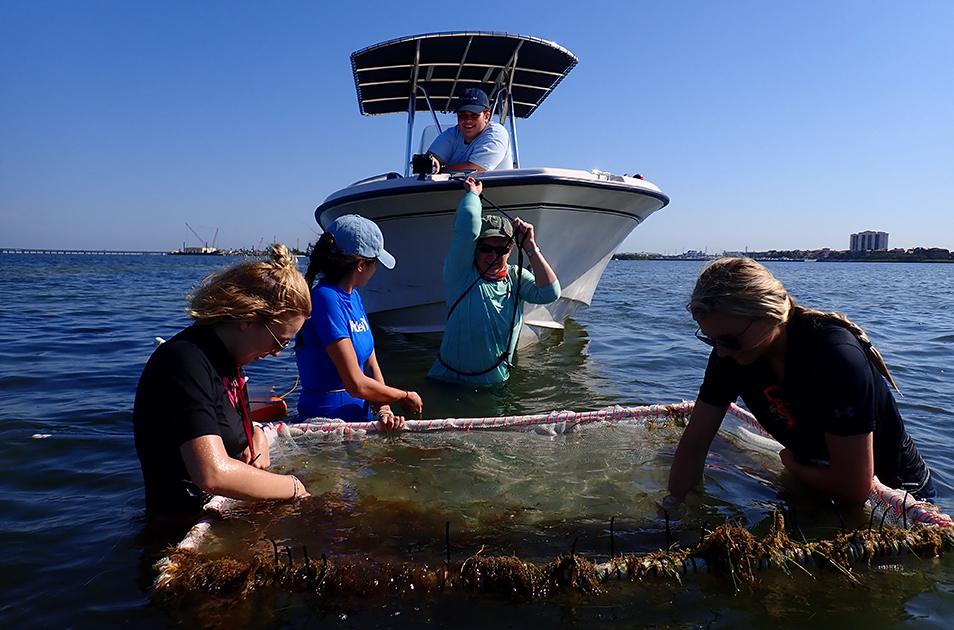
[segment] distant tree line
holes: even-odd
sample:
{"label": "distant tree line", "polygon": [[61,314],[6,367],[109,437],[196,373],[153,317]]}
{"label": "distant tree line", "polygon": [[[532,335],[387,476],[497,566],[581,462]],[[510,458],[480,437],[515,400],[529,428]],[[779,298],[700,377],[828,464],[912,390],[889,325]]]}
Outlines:
{"label": "distant tree line", "polygon": [[950,250],[940,248],[914,248],[907,250],[895,249],[891,250],[857,251],[833,251],[828,253],[824,260],[837,261],[897,262],[949,262],[953,261]]}

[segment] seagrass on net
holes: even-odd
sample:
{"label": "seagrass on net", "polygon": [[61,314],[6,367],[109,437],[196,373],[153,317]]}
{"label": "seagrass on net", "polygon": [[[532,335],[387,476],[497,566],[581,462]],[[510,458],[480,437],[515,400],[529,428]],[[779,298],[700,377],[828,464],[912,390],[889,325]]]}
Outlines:
{"label": "seagrass on net", "polygon": [[250,560],[227,556],[215,557],[193,549],[171,551],[162,575],[155,585],[155,596],[161,601],[170,602],[196,595],[245,598],[271,590],[313,596],[322,601],[360,605],[386,598],[407,598],[445,592],[487,594],[523,600],[544,599],[573,592],[588,597],[600,597],[609,581],[633,582],[667,580],[678,582],[695,573],[708,573],[726,577],[739,586],[756,582],[759,571],[774,569],[790,574],[793,570],[832,574],[855,581],[864,579],[864,570],[887,560],[894,563],[907,556],[916,562],[934,558],[954,548],[954,526],[930,527],[918,525],[911,529],[872,529],[842,532],[830,540],[796,542],[787,535],[783,516],[776,513],[773,531],[761,540],[742,527],[723,525],[706,534],[695,547],[664,549],[650,554],[615,557],[598,564],[572,552],[540,565],[512,556],[491,556],[478,552],[462,561],[427,563],[407,561],[377,561],[371,556],[310,557],[307,547],[262,540]]}

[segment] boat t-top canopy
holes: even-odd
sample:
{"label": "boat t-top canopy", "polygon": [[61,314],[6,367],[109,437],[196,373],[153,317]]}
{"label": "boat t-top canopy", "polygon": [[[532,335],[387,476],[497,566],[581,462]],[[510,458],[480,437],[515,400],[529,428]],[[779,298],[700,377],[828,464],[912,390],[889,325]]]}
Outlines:
{"label": "boat t-top canopy", "polygon": [[452,112],[457,98],[465,88],[480,88],[488,95],[493,113],[498,116],[500,124],[506,125],[509,119],[513,167],[519,166],[515,119],[529,117],[578,62],[576,56],[554,43],[527,36],[488,32],[446,32],[413,36],[384,42],[352,53],[351,59],[360,110],[363,116],[407,112],[408,118],[406,144],[405,177],[410,171],[415,115],[419,108],[430,112],[438,132],[442,131],[436,112]]}
{"label": "boat t-top canopy", "polygon": [[555,43],[527,36],[489,32],[447,32],[413,36],[384,42],[352,53],[351,59],[360,110],[363,116],[407,112],[411,114],[420,109],[451,113],[457,96],[466,88],[481,88],[503,110],[494,112],[504,117],[528,118],[578,62],[574,55]]}

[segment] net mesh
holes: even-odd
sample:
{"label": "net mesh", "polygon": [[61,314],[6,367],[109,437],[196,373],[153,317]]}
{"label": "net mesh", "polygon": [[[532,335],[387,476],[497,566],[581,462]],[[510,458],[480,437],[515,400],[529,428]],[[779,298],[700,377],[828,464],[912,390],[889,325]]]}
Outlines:
{"label": "net mesh", "polygon": [[[829,540],[807,541],[796,529],[790,537],[782,514],[776,514],[771,533],[761,540],[744,528],[727,524],[702,533],[697,545],[672,544],[655,552],[612,557],[606,562],[594,563],[572,551],[549,562],[532,562],[512,556],[496,556],[479,552],[462,561],[451,562],[450,552],[443,563],[385,560],[357,554],[310,557],[306,545],[259,540],[251,555],[240,557],[210,551],[213,524],[241,503],[217,496],[206,506],[207,514],[159,564],[155,592],[160,599],[171,599],[201,593],[244,598],[263,591],[275,590],[316,595],[323,601],[346,600],[352,605],[359,599],[439,592],[451,589],[521,598],[543,598],[566,588],[588,595],[599,595],[609,582],[655,579],[677,579],[696,573],[718,573],[740,584],[751,580],[758,569],[832,570],[856,580],[858,566],[869,567],[908,556],[921,559],[938,556],[954,547],[954,522],[934,505],[917,501],[910,494],[886,487],[876,479],[865,508],[871,513],[867,529],[841,532]],[[550,435],[568,433],[583,424],[633,422],[656,426],[684,426],[692,410],[692,402],[676,404],[610,408],[587,412],[559,411],[536,415],[408,421],[406,431],[462,431],[491,430],[528,431]],[[264,427],[274,448],[285,440],[305,436],[322,441],[357,441],[382,429],[377,423],[351,423],[319,419],[301,423],[273,423]],[[765,433],[750,412],[732,405],[719,431],[746,448],[766,454],[778,453],[782,446]]]}

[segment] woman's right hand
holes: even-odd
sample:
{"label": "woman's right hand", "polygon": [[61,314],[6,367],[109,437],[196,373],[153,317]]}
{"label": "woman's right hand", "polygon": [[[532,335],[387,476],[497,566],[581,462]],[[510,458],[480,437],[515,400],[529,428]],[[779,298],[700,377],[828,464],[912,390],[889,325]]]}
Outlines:
{"label": "woman's right hand", "polygon": [[472,177],[468,177],[464,182],[464,188],[469,192],[473,192],[479,196],[482,192],[482,183],[476,180]]}
{"label": "woman's right hand", "polygon": [[289,475],[293,482],[293,487],[294,485],[292,500],[298,500],[310,497],[311,496],[307,489],[297,476]]}

